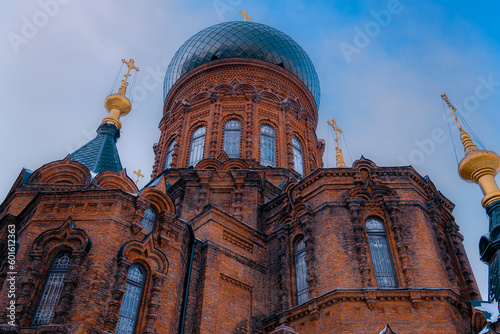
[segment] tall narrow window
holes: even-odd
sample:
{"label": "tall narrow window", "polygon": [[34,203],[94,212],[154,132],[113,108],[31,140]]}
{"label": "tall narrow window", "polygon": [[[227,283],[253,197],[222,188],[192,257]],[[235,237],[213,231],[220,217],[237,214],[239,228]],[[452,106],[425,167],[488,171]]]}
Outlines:
{"label": "tall narrow window", "polygon": [[40,325],[50,324],[54,315],[54,310],[58,303],[64,286],[63,280],[69,270],[72,261],[71,254],[66,252],[57,255],[52,264],[49,271],[42,294],[40,299],[31,324]]}
{"label": "tall narrow window", "polygon": [[142,226],[149,232],[153,232],[157,218],[157,214],[154,208],[150,207],[143,212],[144,217],[141,221]]}
{"label": "tall narrow window", "polygon": [[260,162],[262,166],[276,167],[276,143],[275,132],[273,128],[269,125],[264,125],[261,126],[260,134],[261,132],[260,141]]}
{"label": "tall narrow window", "polygon": [[307,268],[305,260],[305,243],[303,238],[296,241],[294,250],[295,254],[295,267],[296,285],[297,305],[300,305],[306,302],[309,298],[309,289],[307,281]]}
{"label": "tall narrow window", "polygon": [[171,168],[171,166],[170,166],[173,160],[174,147],[176,143],[176,139],[172,140],[167,149],[165,164],[164,170],[165,169]]}
{"label": "tall narrow window", "polygon": [[293,152],[294,162],[294,170],[302,176],[303,176],[304,171],[303,164],[303,154],[302,147],[301,143],[297,137],[293,136],[292,139]]}
{"label": "tall narrow window", "polygon": [[138,314],[140,307],[140,300],[141,302],[144,287],[145,277],[145,271],[139,264],[133,264],[130,268],[128,273],[125,292],[122,301],[119,313],[119,320],[116,327],[115,334],[130,334],[135,333],[137,322]]}
{"label": "tall narrow window", "polygon": [[205,138],[206,126],[201,126],[196,128],[192,135],[189,162],[189,166],[196,166],[197,163],[203,159],[203,154]]}
{"label": "tall narrow window", "polygon": [[241,125],[240,121],[235,119],[230,119],[225,124],[224,131],[224,135],[223,150],[225,151],[229,158],[240,158],[240,145],[241,129]]}
{"label": "tall narrow window", "polygon": [[371,256],[373,264],[374,271],[376,278],[377,286],[380,288],[395,288],[398,286],[391,254],[389,247],[384,223],[379,219],[375,217],[369,217],[365,222]]}

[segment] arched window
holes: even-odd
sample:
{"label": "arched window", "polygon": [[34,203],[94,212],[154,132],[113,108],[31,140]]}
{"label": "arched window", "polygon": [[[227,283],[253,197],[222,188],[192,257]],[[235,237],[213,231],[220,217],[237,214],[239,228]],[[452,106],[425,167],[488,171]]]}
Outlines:
{"label": "arched window", "polygon": [[306,302],[309,298],[309,289],[307,281],[307,268],[305,260],[305,245],[304,238],[302,237],[296,241],[294,249],[295,265],[296,288],[297,304],[298,306]]}
{"label": "arched window", "polygon": [[148,207],[143,213],[144,217],[141,221],[142,226],[149,232],[150,232],[154,231],[155,225],[157,218],[157,214],[154,208],[152,207]]}
{"label": "arched window", "polygon": [[116,326],[115,334],[130,334],[135,333],[138,315],[144,287],[145,279],[145,272],[141,265],[133,264],[130,268],[128,273],[125,292],[123,296],[119,313],[119,320]]}
{"label": "arched window", "polygon": [[303,160],[303,156],[302,145],[298,138],[294,136],[292,138],[293,153],[294,161],[294,170],[302,176],[303,176],[304,171]]}
{"label": "arched window", "polygon": [[167,149],[165,164],[165,169],[171,168],[171,166],[170,166],[173,160],[173,157],[174,147],[176,143],[176,139],[172,140]]}
{"label": "arched window", "polygon": [[265,124],[261,126],[260,135],[261,133],[260,140],[260,161],[261,165],[265,166],[276,167],[276,141],[274,128],[269,125]]}
{"label": "arched window", "polygon": [[369,217],[365,222],[369,245],[374,271],[376,278],[377,286],[380,288],[397,288],[397,281],[391,254],[383,221],[375,217]]}
{"label": "arched window", "polygon": [[205,138],[206,126],[201,126],[196,128],[192,135],[189,162],[188,166],[196,166],[197,163],[203,159],[203,154]]}
{"label": "arched window", "polygon": [[54,310],[58,303],[64,286],[63,280],[68,272],[72,261],[71,253],[67,252],[64,252],[57,255],[50,268],[41,297],[38,303],[34,316],[32,320],[32,324],[37,325],[41,325],[50,324],[54,315]]}
{"label": "arched window", "polygon": [[240,158],[240,146],[241,128],[241,124],[239,120],[235,119],[229,119],[225,124],[224,131],[224,135],[223,150],[225,151],[229,158]]}

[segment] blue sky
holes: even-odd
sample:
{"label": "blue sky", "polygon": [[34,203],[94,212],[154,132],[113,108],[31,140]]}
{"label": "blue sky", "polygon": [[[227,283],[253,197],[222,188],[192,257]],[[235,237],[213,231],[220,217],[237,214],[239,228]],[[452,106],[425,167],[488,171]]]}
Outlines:
{"label": "blue sky", "polygon": [[188,1],[130,0],[114,1],[42,0],[34,1],[1,2],[0,45],[1,137],[0,154],[3,158],[0,186],[0,198],[4,198],[22,168],[36,169],[48,162],[61,159],[92,138],[102,118],[107,114],[102,104],[112,85],[122,58],[134,58],[141,69],[137,77],[133,109],[122,121],[122,134],[118,144],[123,166],[131,177],[138,168],[149,178],[153,161],[152,145],[159,139],[158,123],[162,115],[162,83],[166,68],[176,50],[191,36],[205,27],[222,22],[242,19],[237,9],[246,10],[254,21],[272,26],[288,34],[302,46],[315,64],[322,88],[318,137],[326,139],[325,167],[333,167],[335,158],[332,135],[325,121],[334,117],[344,132],[344,152],[347,165],[362,155],[381,166],[413,165],[420,174],[429,176],[440,191],[456,204],[454,214],[465,238],[464,244],[484,298],[487,290],[487,267],[479,261],[477,245],[480,236],[487,232],[487,218],[480,203],[482,195],[478,186],[459,179],[452,138],[460,161],[463,155],[458,132],[452,123],[451,134],[443,117],[445,110],[439,94],[445,92],[488,149],[500,152],[500,64],[500,35],[497,20],[500,4],[491,1],[482,5],[465,1],[271,1],[229,0]]}

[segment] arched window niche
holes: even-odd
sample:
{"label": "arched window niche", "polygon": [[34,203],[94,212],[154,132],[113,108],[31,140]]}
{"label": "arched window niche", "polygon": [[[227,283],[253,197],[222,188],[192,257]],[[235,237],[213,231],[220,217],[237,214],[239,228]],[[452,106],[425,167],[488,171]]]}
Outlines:
{"label": "arched window niche", "polygon": [[173,160],[173,155],[176,142],[176,138],[175,140],[174,138],[168,146],[166,154],[166,157],[164,169],[168,169],[171,168],[171,164]]}
{"label": "arched window niche", "polygon": [[303,152],[302,145],[300,141],[297,137],[293,136],[292,139],[293,152],[294,162],[294,170],[302,176],[304,176]]}
{"label": "arched window niche", "polygon": [[189,159],[188,167],[192,166],[194,167],[199,162],[203,159],[203,155],[205,139],[206,127],[204,126],[198,126],[194,131],[191,138],[190,154]]}
{"label": "arched window niche", "polygon": [[260,130],[260,164],[263,166],[272,167],[276,167],[276,140],[275,131],[273,127],[269,125],[263,124]]}
{"label": "arched window niche", "polygon": [[295,276],[296,286],[296,291],[297,305],[301,305],[309,300],[309,287],[307,281],[307,265],[305,259],[305,243],[303,237],[299,237],[295,242],[294,247]]}
{"label": "arched window niche", "polygon": [[380,218],[372,216],[366,219],[365,223],[369,246],[373,265],[373,269],[376,277],[377,287],[382,288],[397,288],[398,285],[391,253],[389,246],[384,222]]}
{"label": "arched window niche", "polygon": [[141,223],[144,229],[145,229],[149,232],[153,232],[155,228],[157,217],[158,216],[156,210],[152,207],[148,207],[143,213],[144,217],[141,221]]}
{"label": "arched window niche", "polygon": [[140,264],[135,263],[130,266],[127,277],[125,292],[122,298],[119,314],[119,319],[116,327],[115,334],[131,334],[136,333],[138,318],[146,277],[146,273],[144,269]]}
{"label": "arched window niche", "polygon": [[50,324],[55,314],[54,310],[58,303],[61,296],[64,285],[64,279],[68,272],[73,258],[69,252],[61,252],[54,259],[48,273],[40,299],[38,303],[31,323],[34,325],[43,325]]}
{"label": "arched window niche", "polygon": [[224,133],[223,150],[225,151],[229,158],[240,158],[240,151],[241,129],[241,122],[236,119],[229,119],[225,124],[224,129]]}

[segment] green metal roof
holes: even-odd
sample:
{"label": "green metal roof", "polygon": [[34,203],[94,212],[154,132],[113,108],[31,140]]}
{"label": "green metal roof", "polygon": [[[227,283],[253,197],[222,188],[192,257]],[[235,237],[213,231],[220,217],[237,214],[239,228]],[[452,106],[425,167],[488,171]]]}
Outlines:
{"label": "green metal roof", "polygon": [[70,154],[70,159],[80,163],[87,167],[92,172],[97,174],[103,171],[108,170],[119,172],[122,170],[122,167],[116,145],[116,142],[119,137],[120,133],[119,129],[114,125],[106,123],[99,126],[96,137],[74,152]]}

